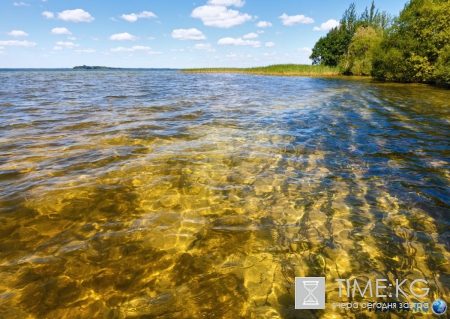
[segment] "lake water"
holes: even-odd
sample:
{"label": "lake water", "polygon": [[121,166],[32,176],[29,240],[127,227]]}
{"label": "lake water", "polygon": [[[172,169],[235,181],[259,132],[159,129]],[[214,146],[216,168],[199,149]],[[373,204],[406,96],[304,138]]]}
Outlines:
{"label": "lake water", "polygon": [[[372,314],[366,310],[332,310],[332,303],[352,300],[338,295],[338,278],[357,279],[362,283],[380,278],[407,280],[427,279],[430,293],[424,298],[415,298],[403,287],[409,297],[352,299],[359,301],[389,301],[432,302],[437,299],[450,300],[450,91],[424,85],[383,84],[366,79],[250,76],[238,74],[185,74],[174,71],[53,71],[1,71],[0,76],[0,282],[0,318],[370,318]],[[327,277],[327,310],[294,310],[294,277]],[[411,318],[403,312],[392,318]],[[429,309],[425,317],[433,317]]]}

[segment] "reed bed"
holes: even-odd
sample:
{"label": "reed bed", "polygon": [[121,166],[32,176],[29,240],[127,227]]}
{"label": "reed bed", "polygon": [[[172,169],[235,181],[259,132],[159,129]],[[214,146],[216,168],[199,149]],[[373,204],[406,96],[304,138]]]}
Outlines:
{"label": "reed bed", "polygon": [[288,76],[334,76],[339,75],[337,68],[330,67],[317,65],[308,65],[286,64],[281,65],[273,65],[265,67],[239,68],[206,68],[184,69],[180,72],[191,73],[239,73],[261,75],[271,75],[275,76],[279,75]]}

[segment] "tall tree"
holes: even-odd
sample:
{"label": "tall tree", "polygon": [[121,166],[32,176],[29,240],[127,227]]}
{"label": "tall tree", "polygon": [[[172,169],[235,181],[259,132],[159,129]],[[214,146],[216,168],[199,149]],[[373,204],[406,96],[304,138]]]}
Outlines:
{"label": "tall tree", "polygon": [[334,28],[328,32],[326,36],[319,39],[312,51],[310,58],[313,62],[313,64],[322,64],[328,66],[337,66],[339,62],[340,58],[347,50],[349,41],[348,37],[344,31],[343,33],[341,28]]}
{"label": "tall tree", "polygon": [[380,13],[373,2],[370,11],[367,7],[364,12],[358,17],[355,4],[351,3],[349,7],[345,11],[340,21],[340,25],[334,29],[330,30],[326,36],[319,39],[312,50],[311,59],[313,64],[323,64],[329,66],[337,66],[342,58],[348,56],[348,51],[349,47],[358,27],[371,27],[375,30],[382,30],[376,32],[380,33],[390,25],[392,19],[386,12]]}
{"label": "tall tree", "polygon": [[406,4],[392,28],[387,32],[381,44],[380,49],[374,58],[373,73],[378,79],[405,82],[420,82],[431,83],[436,82],[435,75],[435,66],[439,59],[439,57],[445,50],[446,45],[450,45],[450,2],[447,0],[412,0]]}
{"label": "tall tree", "polygon": [[311,58],[314,64],[323,64],[327,66],[337,66],[341,57],[347,50],[353,35],[356,29],[357,17],[354,3],[352,3],[342,16],[339,27],[334,28],[328,32],[326,36],[319,39],[312,50]]}
{"label": "tall tree", "polygon": [[361,26],[357,30],[351,41],[347,54],[342,57],[339,64],[339,69],[342,74],[351,75],[371,75],[373,54],[378,47],[382,39],[382,37],[370,26],[365,27]]}

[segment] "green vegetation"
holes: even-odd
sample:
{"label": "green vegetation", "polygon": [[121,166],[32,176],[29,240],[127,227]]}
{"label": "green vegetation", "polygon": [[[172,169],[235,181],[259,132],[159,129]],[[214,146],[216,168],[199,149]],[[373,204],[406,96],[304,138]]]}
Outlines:
{"label": "green vegetation", "polygon": [[[359,42],[370,42],[369,37],[373,37],[374,31],[377,37],[382,36],[383,32],[391,25],[393,20],[391,16],[385,12],[379,12],[373,2],[370,9],[366,8],[364,12],[359,17],[356,13],[356,8],[353,2],[342,16],[339,27],[334,28],[328,32],[326,36],[321,38],[316,44],[312,50],[311,58],[314,65],[338,66],[345,56],[348,62],[343,64],[344,68],[341,72],[348,74],[354,59],[358,57],[360,58],[362,53],[357,50],[365,43],[360,43],[353,47],[353,51],[349,53],[349,49],[354,40],[364,38]],[[355,38],[357,31],[359,31],[356,39]],[[362,52],[368,50],[363,48]]]}
{"label": "green vegetation", "polygon": [[338,67],[339,73],[349,75],[371,75],[380,80],[400,82],[408,82],[431,83],[450,87],[450,30],[449,26],[450,4],[449,0],[411,0],[394,20],[385,12],[379,13],[374,4],[359,16],[356,14],[355,5],[351,4],[344,14],[340,22],[340,26],[331,30],[317,42],[310,57],[315,65]]}
{"label": "green vegetation", "polygon": [[377,32],[372,26],[364,27],[362,26],[357,29],[355,34],[352,38],[347,51],[341,58],[338,66],[340,73],[348,75],[371,75],[372,71],[372,62],[375,51],[379,46],[382,39],[381,34],[381,29],[377,28]]}
{"label": "green vegetation", "polygon": [[412,82],[435,83],[445,85],[450,85],[448,80],[450,76],[448,60],[448,47],[450,43],[450,30],[449,26],[450,4],[449,0],[413,0],[407,4],[394,25],[383,38],[377,54],[373,61],[374,70],[373,75],[382,80],[404,82]]}
{"label": "green vegetation", "polygon": [[101,66],[88,66],[84,65],[82,66],[76,66],[72,69],[81,70],[104,70],[115,69],[119,69],[121,68],[116,68]]}
{"label": "green vegetation", "polygon": [[446,45],[442,50],[436,62],[433,75],[437,84],[450,86],[450,45]]}
{"label": "green vegetation", "polygon": [[243,68],[209,68],[191,69],[187,69],[181,70],[182,72],[193,73],[242,73],[246,74],[269,75],[299,76],[334,76],[339,74],[337,67],[332,67],[324,65],[306,65],[286,64],[284,65],[273,65],[265,67]]}

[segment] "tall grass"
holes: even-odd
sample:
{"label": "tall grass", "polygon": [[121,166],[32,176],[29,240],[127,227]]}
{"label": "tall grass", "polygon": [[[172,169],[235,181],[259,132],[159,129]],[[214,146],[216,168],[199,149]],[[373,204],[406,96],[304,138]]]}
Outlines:
{"label": "tall grass", "polygon": [[186,69],[181,70],[181,72],[192,73],[242,73],[247,74],[270,75],[299,76],[334,76],[339,74],[337,68],[319,65],[308,65],[286,64],[280,65],[273,65],[265,67],[241,68],[208,68]]}

